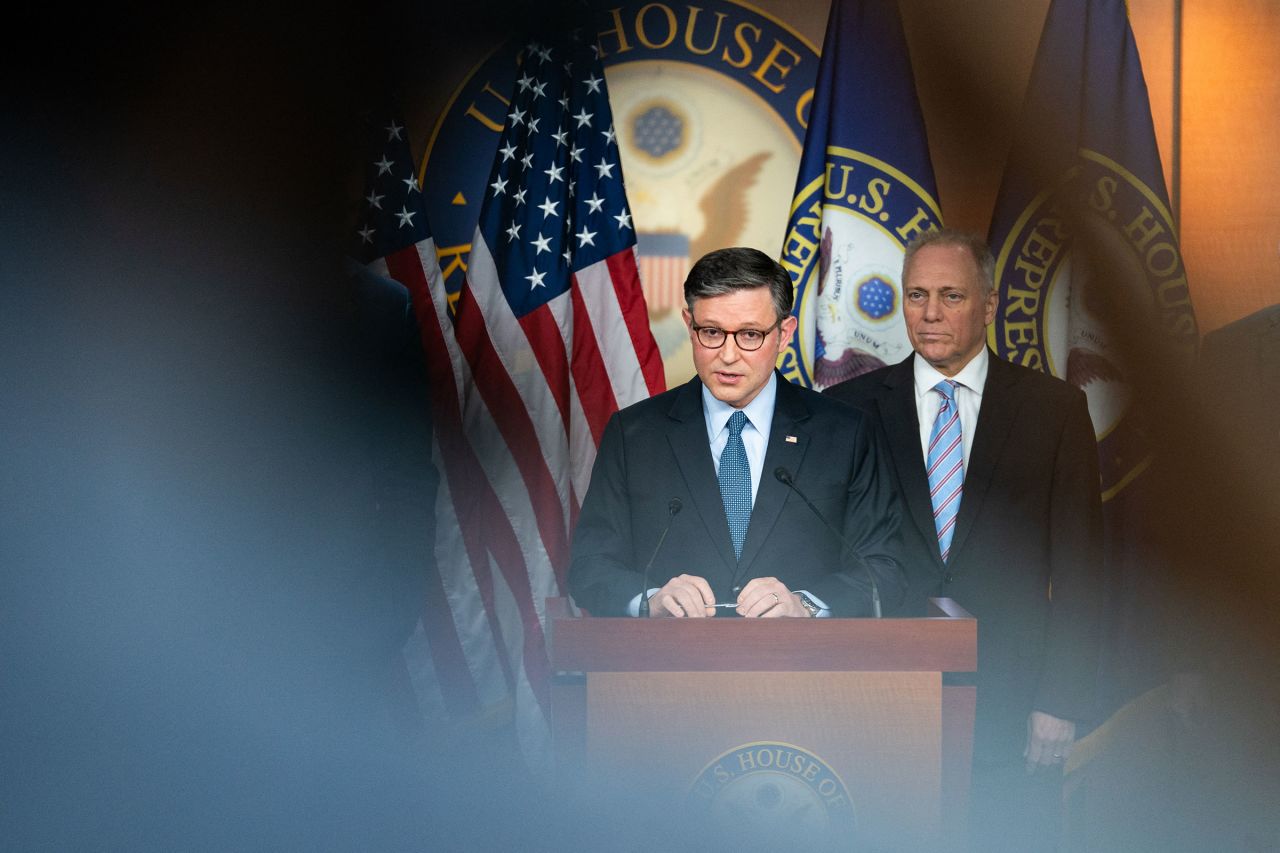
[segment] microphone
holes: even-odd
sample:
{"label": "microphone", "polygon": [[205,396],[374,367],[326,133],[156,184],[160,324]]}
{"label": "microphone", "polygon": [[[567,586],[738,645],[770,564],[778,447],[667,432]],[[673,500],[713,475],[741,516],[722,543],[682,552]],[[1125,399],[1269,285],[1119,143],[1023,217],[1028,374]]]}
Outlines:
{"label": "microphone", "polygon": [[681,511],[684,503],[677,497],[672,497],[668,503],[669,518],[655,547],[642,573],[642,584],[638,613],[640,617],[649,617],[648,586],[648,578],[650,569],[656,558],[677,514]]}
{"label": "microphone", "polygon": [[[805,495],[795,483],[790,471],[784,467],[780,466],[774,469],[774,475],[777,480],[795,493],[818,519],[828,531],[832,533],[850,553],[855,550],[842,533],[832,526],[812,502]],[[872,595],[873,615],[877,618],[881,618],[881,602],[878,587],[873,572],[864,564],[867,576],[870,581]]]}

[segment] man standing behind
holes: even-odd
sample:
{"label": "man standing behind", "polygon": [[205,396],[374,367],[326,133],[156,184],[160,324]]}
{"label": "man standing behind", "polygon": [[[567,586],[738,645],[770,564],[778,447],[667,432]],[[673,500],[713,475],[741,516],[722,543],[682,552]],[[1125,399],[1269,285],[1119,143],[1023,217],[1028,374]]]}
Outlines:
{"label": "man standing behind", "polygon": [[893,482],[906,506],[902,558],[909,585],[903,613],[920,616],[929,596],[949,596],[978,617],[979,633],[972,825],[984,849],[1037,850],[1055,843],[1062,766],[1075,740],[1076,722],[1092,715],[1098,654],[1102,551],[1101,513],[1096,445],[1084,393],[1055,378],[996,358],[985,346],[986,330],[996,311],[992,255],[982,240],[960,232],[944,230],[924,234],[907,247],[903,270],[904,317],[914,353],[903,361],[833,387],[827,393],[875,416]]}
{"label": "man standing behind", "polygon": [[[577,603],[596,615],[634,615],[647,609],[650,616],[703,617],[731,611],[746,617],[857,616],[872,612],[872,576],[886,605],[898,603],[906,585],[893,555],[898,525],[891,494],[874,461],[870,419],[847,406],[782,380],[773,367],[795,330],[791,277],[773,260],[755,249],[731,248],[710,253],[695,264],[686,280],[684,320],[689,330],[697,376],[684,385],[616,413],[605,429],[574,537],[568,584]],[[791,490],[790,478],[850,544],[848,549]]]}

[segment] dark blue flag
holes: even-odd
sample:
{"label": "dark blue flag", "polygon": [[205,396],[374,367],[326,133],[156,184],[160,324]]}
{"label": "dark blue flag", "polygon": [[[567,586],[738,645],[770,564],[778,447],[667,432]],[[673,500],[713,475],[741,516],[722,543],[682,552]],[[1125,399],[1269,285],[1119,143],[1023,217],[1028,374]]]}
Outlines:
{"label": "dark blue flag", "polygon": [[1167,194],[1141,65],[1123,0],[1054,0],[1049,10],[990,231],[1000,302],[990,341],[996,352],[1009,360],[1061,377],[1085,391],[1099,445],[1113,626],[1125,605],[1127,578],[1141,558],[1125,515],[1134,513],[1139,497],[1132,488],[1152,462],[1147,429],[1133,404],[1132,373],[1123,348],[1142,333],[1175,358],[1167,368],[1175,373],[1189,367],[1198,337],[1174,221]]}
{"label": "dark blue flag", "polygon": [[796,308],[799,326],[790,348],[782,354],[780,367],[788,380],[821,389],[905,357],[911,350],[901,312],[900,276],[904,247],[917,233],[939,227],[941,220],[928,145],[897,4],[888,0],[836,0],[832,6],[781,261],[796,285]]}

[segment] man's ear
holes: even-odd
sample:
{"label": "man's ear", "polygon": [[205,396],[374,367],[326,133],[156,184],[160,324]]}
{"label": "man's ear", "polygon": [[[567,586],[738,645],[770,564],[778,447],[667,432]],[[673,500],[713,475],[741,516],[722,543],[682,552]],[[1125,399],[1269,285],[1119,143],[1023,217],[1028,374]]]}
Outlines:
{"label": "man's ear", "polygon": [[779,329],[779,350],[784,350],[789,346],[798,324],[797,318],[793,315],[789,315],[781,321]]}
{"label": "man's ear", "polygon": [[993,323],[995,318],[998,304],[998,290],[994,288],[985,296],[984,317],[984,325],[989,326]]}

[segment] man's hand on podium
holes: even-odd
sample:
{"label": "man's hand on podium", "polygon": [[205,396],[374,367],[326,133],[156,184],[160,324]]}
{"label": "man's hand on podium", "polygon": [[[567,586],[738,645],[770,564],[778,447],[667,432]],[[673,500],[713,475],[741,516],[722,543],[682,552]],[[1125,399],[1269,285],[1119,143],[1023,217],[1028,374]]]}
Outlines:
{"label": "man's hand on podium", "polygon": [[[716,604],[713,592],[708,582],[700,576],[684,574],[670,580],[649,598],[649,617],[700,618],[714,616],[717,606],[731,608],[732,604]],[[739,615],[749,618],[806,617],[813,615],[803,605],[798,595],[790,591],[785,584],[773,577],[751,579],[744,587],[736,600],[736,610]]]}
{"label": "man's hand on podium", "polygon": [[744,617],[759,617],[763,618],[784,617],[810,617],[810,613],[802,604],[798,595],[790,591],[787,586],[777,579],[772,577],[751,579],[743,588],[737,599],[737,612]]}
{"label": "man's hand on podium", "polygon": [[649,598],[650,617],[709,617],[715,614],[715,598],[709,583],[702,577],[683,574],[670,580]]}

